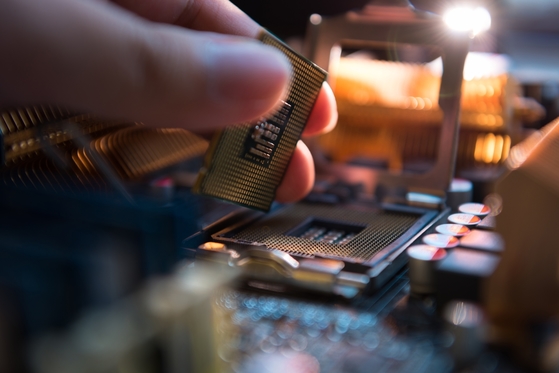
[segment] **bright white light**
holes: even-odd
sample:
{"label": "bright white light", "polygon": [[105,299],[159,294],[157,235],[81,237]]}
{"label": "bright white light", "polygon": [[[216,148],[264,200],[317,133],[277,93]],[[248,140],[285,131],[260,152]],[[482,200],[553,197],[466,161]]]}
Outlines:
{"label": "bright white light", "polygon": [[489,13],[485,8],[479,7],[475,8],[475,9],[467,7],[458,7],[449,10],[444,14],[443,18],[445,22],[452,30],[464,32],[470,32],[474,36],[488,30],[491,25],[491,17]]}

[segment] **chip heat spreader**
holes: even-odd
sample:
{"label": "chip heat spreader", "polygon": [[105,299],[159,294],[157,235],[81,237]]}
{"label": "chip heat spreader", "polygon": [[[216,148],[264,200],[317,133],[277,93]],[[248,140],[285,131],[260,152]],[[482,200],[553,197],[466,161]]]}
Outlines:
{"label": "chip heat spreader", "polygon": [[277,48],[287,56],[292,66],[292,74],[287,95],[278,110],[271,115],[254,123],[247,123],[230,126],[222,130],[214,136],[205,157],[204,166],[200,171],[193,191],[197,193],[221,199],[254,209],[268,211],[274,199],[276,190],[282,179],[297,143],[301,135],[316,99],[327,74],[324,70],[295,52],[268,32],[262,31],[259,38],[263,43]]}

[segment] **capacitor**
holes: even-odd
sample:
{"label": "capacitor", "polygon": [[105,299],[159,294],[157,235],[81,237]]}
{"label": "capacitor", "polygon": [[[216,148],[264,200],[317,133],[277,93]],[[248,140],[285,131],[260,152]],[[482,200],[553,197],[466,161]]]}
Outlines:
{"label": "capacitor", "polygon": [[484,204],[480,203],[463,203],[465,204],[461,204],[458,208],[458,212],[459,211],[462,213],[472,214],[478,216],[484,216],[489,215],[491,211],[490,207]]}
{"label": "capacitor", "polygon": [[409,260],[409,270],[410,288],[412,293],[421,294],[429,294],[434,293],[435,289],[434,278],[434,272],[436,263],[446,257],[447,252],[443,249],[427,245],[415,245],[408,248],[407,253]]}
{"label": "capacitor", "polygon": [[423,237],[423,242],[427,245],[433,246],[434,247],[446,249],[455,247],[459,245],[459,240],[455,236],[437,233],[429,234]]}
{"label": "capacitor", "polygon": [[462,213],[455,213],[457,214],[453,214],[449,215],[448,220],[452,223],[464,225],[469,226],[474,226],[480,223],[481,219],[477,216],[472,214]]}
{"label": "capacitor", "polygon": [[463,225],[459,224],[441,224],[436,227],[435,230],[439,233],[452,236],[461,237],[466,235],[470,233],[470,229],[467,227]]}
{"label": "capacitor", "polygon": [[450,187],[446,195],[446,205],[450,207],[455,212],[459,206],[464,203],[471,202],[473,194],[473,185],[470,181],[463,179],[453,179],[451,183]]}
{"label": "capacitor", "polygon": [[458,368],[459,367],[473,363],[483,350],[486,327],[485,317],[480,307],[473,303],[461,301],[451,301],[444,308],[443,315],[446,330],[451,333],[454,338],[454,342],[450,348],[450,352]]}

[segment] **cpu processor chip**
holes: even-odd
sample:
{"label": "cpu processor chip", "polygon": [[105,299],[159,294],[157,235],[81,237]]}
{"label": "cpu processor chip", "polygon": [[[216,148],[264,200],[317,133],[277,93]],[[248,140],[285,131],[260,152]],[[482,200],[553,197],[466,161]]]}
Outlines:
{"label": "cpu processor chip", "polygon": [[288,58],[292,66],[292,73],[287,96],[275,113],[254,123],[237,124],[226,128],[215,135],[206,155],[205,163],[199,174],[194,191],[201,194],[221,199],[258,210],[268,211],[299,139],[302,133],[317,96],[326,77],[326,72],[315,64],[301,56],[270,34],[264,31],[260,35],[261,41],[282,51]]}

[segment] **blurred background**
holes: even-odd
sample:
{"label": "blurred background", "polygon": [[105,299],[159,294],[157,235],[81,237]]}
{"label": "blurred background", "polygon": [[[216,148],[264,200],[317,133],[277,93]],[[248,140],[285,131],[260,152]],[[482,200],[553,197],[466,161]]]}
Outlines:
{"label": "blurred background", "polygon": [[[548,110],[546,116],[539,121],[539,126],[548,123],[553,118],[557,117],[556,88],[558,77],[557,35],[559,28],[553,17],[559,13],[559,5],[551,0],[537,0],[533,1],[513,0],[461,1],[445,1],[417,0],[412,2],[417,8],[441,13],[452,4],[473,3],[484,6],[491,13],[492,27],[484,37],[474,41],[470,50],[508,55],[511,61],[510,72],[522,84],[524,96],[537,98]],[[404,6],[408,2],[386,1],[305,2],[304,4],[293,0],[263,4],[256,4],[249,1],[237,0],[233,2],[271,31],[285,40],[291,38],[304,36],[309,16],[314,13],[326,16],[340,14],[349,10],[361,8],[368,4],[377,6]]]}

